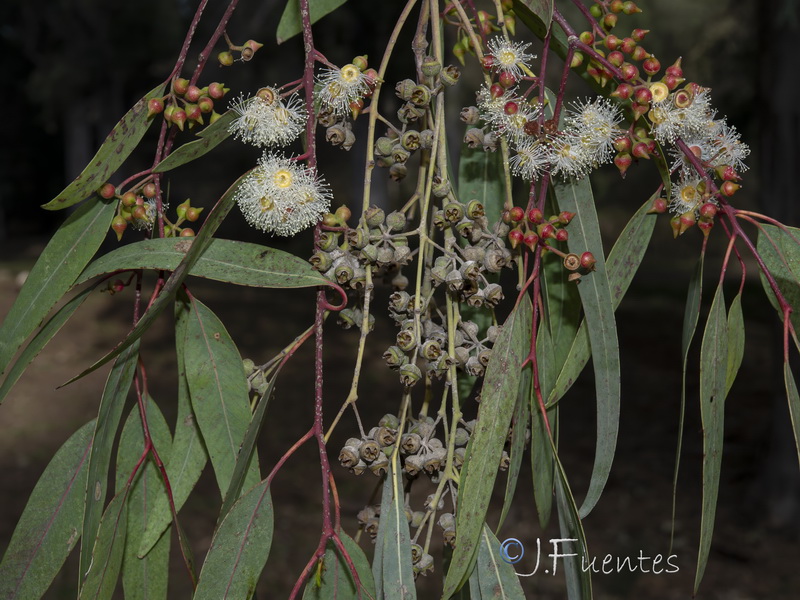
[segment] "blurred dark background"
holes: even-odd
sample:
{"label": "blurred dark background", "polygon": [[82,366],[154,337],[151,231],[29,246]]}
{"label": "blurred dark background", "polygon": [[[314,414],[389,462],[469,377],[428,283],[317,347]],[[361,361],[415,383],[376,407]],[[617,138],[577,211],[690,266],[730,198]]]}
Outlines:
{"label": "blurred dark background", "polygon": [[[81,171],[121,114],[169,74],[196,6],[195,1],[6,0],[0,4],[0,80],[5,82],[0,170],[0,315],[6,315],[25,274],[65,214],[39,208]],[[685,77],[711,88],[715,108],[736,126],[753,152],[736,203],[798,226],[795,174],[799,166],[796,141],[800,135],[796,43],[800,19],[799,2],[643,0],[643,14],[620,19],[622,36],[635,26],[652,30],[644,44],[666,66],[682,55]],[[591,555],[667,554],[681,373],[680,338],[686,287],[703,239],[696,229],[674,241],[666,217],[660,218],[645,260],[617,314],[623,374],[622,420],[617,458],[604,498],[585,522]],[[800,585],[797,562],[800,480],[782,384],[778,319],[764,297],[754,263],[749,261],[745,297],[747,344],[743,367],[726,406],[726,444],[714,545],[699,599],[795,598]],[[99,374],[54,393],[53,388],[112,347],[128,328],[130,294],[92,299],[40,357],[0,410],[0,462],[5,474],[0,489],[0,549],[5,546],[33,485],[50,457],[73,430],[93,416],[105,375]],[[677,576],[617,575],[594,577],[596,598],[687,598],[691,593],[699,527],[702,440],[697,401],[697,347],[690,355],[686,436],[679,488],[675,548],[681,570]],[[229,290],[209,282],[196,282],[191,290],[219,314],[245,355],[263,363],[312,322],[314,296],[308,291]],[[319,519],[319,477],[314,449],[308,446],[290,462],[275,484],[276,534],[259,598],[284,598],[315,545]],[[253,38],[265,44],[252,61],[221,69],[212,59],[200,82],[224,81],[233,96],[296,79],[302,67],[302,46],[297,36],[278,47],[273,39],[285,2],[242,0],[227,30],[236,43]],[[337,65],[365,53],[376,68],[402,3],[352,0],[314,26],[316,47]],[[260,450],[263,464],[270,466],[311,424],[311,346],[307,346],[282,374]],[[237,176],[254,164],[259,152],[229,139],[211,154],[165,178],[171,207],[191,196],[193,204],[210,207]],[[562,403],[561,442],[563,460],[579,501],[588,482],[594,447],[594,410],[592,378],[584,376]],[[659,181],[655,167],[647,163],[633,166],[624,182],[611,166],[592,179],[607,248]],[[376,296],[377,328],[369,343],[359,402],[365,425],[396,409],[401,390],[379,356],[394,337],[393,326],[380,318],[389,292],[383,287]],[[320,141],[320,170],[332,186],[337,204],[360,205],[364,149],[359,142],[349,154]],[[358,335],[330,323],[326,342],[328,423],[347,394]],[[154,396],[168,416],[174,415],[174,361],[169,320],[145,338],[144,354]],[[199,559],[207,548],[219,503],[211,475],[205,474],[183,514]],[[557,530],[539,531],[532,503],[529,469],[523,468],[516,503],[499,537],[548,540]],[[369,473],[358,479],[336,466],[345,527],[353,534],[356,512],[367,503],[375,481]],[[249,229],[235,209],[218,235],[274,245],[304,257],[310,254],[310,232],[289,239],[265,237]],[[408,28],[400,39],[382,102],[388,116],[400,105],[391,91],[394,81],[414,75]],[[187,77],[227,3],[210,1],[183,72]],[[158,128],[152,127],[141,146],[112,180],[116,182],[150,165]],[[711,238],[706,273],[706,311],[727,239],[718,231]],[[563,580],[542,575],[523,582],[530,597],[564,598]],[[374,200],[386,207],[399,206],[408,196],[376,169]],[[471,104],[480,73],[471,64],[457,88],[463,96],[452,107]],[[47,597],[70,597],[76,566],[70,562]],[[331,441],[332,456],[356,428],[352,417],[345,417]],[[183,573],[175,559],[171,597],[187,597]],[[420,596],[434,598],[441,573],[439,565]],[[577,78],[571,83],[575,98],[592,94]],[[561,5],[580,32],[582,22],[573,7]],[[731,299],[738,284],[738,269],[731,267]],[[463,126],[454,122],[450,139],[458,141]],[[365,118],[354,127],[361,142]],[[184,132],[177,141],[191,141],[193,134]],[[556,83],[560,65],[549,73]]]}

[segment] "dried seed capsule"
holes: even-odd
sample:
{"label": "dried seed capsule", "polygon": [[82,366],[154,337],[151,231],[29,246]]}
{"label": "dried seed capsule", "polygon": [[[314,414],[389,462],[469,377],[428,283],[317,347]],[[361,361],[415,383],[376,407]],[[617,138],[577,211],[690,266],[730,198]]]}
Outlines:
{"label": "dried seed capsule", "polygon": [[321,232],[318,244],[318,249],[325,251],[332,251],[339,243],[339,232],[325,231]]}
{"label": "dried seed capsule", "polygon": [[461,366],[465,366],[470,357],[469,350],[468,350],[462,346],[457,346],[454,351],[455,355],[456,362]]}
{"label": "dried seed capsule", "polygon": [[446,528],[443,532],[443,542],[444,544],[453,548],[455,547],[456,532],[454,527]]}
{"label": "dried seed capsule", "polygon": [[403,385],[407,387],[413,386],[422,377],[422,373],[418,366],[412,363],[408,363],[400,367],[400,380]]}
{"label": "dried seed capsule", "polygon": [[381,447],[387,447],[393,445],[395,442],[397,437],[397,433],[396,429],[393,429],[383,426],[379,427],[375,433],[375,439]]}
{"label": "dried seed capsule", "polygon": [[396,346],[391,346],[383,353],[383,358],[390,368],[398,368],[408,362],[408,358],[402,350]]}
{"label": "dried seed capsule", "polygon": [[460,327],[469,338],[474,340],[477,339],[479,328],[477,324],[471,321],[463,321],[460,323]]}
{"label": "dried seed capsule", "polygon": [[404,265],[408,263],[411,258],[412,252],[411,248],[408,246],[396,246],[393,255],[393,262],[399,265]]}
{"label": "dried seed capsule", "polygon": [[378,425],[381,427],[385,427],[396,430],[399,425],[399,420],[397,416],[392,414],[387,413],[379,420]]}
{"label": "dried seed capsule", "polygon": [[412,90],[409,99],[413,104],[419,107],[423,107],[429,104],[431,99],[431,90],[426,86],[422,84],[418,84]]}
{"label": "dried seed capsule", "polygon": [[488,365],[492,352],[492,350],[488,348],[485,348],[480,351],[478,355],[478,359],[484,367]]}
{"label": "dried seed capsule", "polygon": [[421,446],[421,438],[419,434],[415,433],[406,433],[401,436],[400,446],[402,454],[411,455],[416,454],[419,450]]}
{"label": "dried seed capsule", "polygon": [[433,572],[434,568],[434,561],[432,555],[428,554],[424,554],[420,560],[417,564],[413,565],[413,569],[415,576],[420,574],[427,577],[427,574]]}
{"label": "dried seed capsule", "polygon": [[463,277],[460,271],[455,268],[446,275],[445,281],[449,289],[454,292],[460,291],[463,287],[464,284]]}
{"label": "dried seed capsule", "polygon": [[502,287],[498,284],[490,283],[483,290],[484,301],[487,306],[493,307],[497,306],[504,297]]}
{"label": "dried seed capsule", "polygon": [[375,143],[374,149],[376,154],[383,156],[387,156],[391,155],[392,150],[395,144],[394,140],[384,136],[377,139]]}
{"label": "dried seed capsule", "polygon": [[423,511],[413,511],[410,525],[415,528],[417,528],[423,523],[426,513]]}
{"label": "dried seed capsule", "polygon": [[363,474],[367,468],[367,464],[364,460],[359,460],[358,463],[350,468],[350,472],[357,476]]}
{"label": "dried seed capsule", "polygon": [[440,80],[442,84],[446,85],[451,86],[456,84],[460,76],[460,72],[458,68],[453,65],[449,65],[442,70],[439,75]]}
{"label": "dried seed capsule", "polygon": [[445,219],[451,223],[455,224],[459,222],[464,216],[464,206],[459,202],[454,201],[446,204],[443,209]]}
{"label": "dried seed capsule", "polygon": [[373,244],[368,244],[362,248],[360,252],[360,255],[363,260],[364,261],[369,264],[376,262],[378,254],[378,247]]}
{"label": "dried seed capsule", "polygon": [[377,265],[382,267],[387,266],[393,262],[394,255],[394,251],[390,248],[386,247],[380,247],[377,252],[376,261]]}
{"label": "dried seed capsule", "polygon": [[501,249],[495,248],[491,248],[486,251],[483,261],[483,266],[488,272],[495,273],[500,272],[508,263],[505,253]]}
{"label": "dried seed capsule", "polygon": [[466,133],[463,141],[469,148],[474,149],[481,148],[484,144],[484,140],[486,135],[482,129],[476,128],[470,128]]}
{"label": "dried seed capsule", "polygon": [[357,514],[357,520],[360,525],[364,525],[371,519],[376,518],[378,511],[375,506],[367,506],[360,510]]}
{"label": "dried seed capsule", "polygon": [[478,377],[483,376],[485,369],[484,365],[480,361],[477,357],[471,356],[467,361],[465,367],[466,372],[470,375]]}
{"label": "dried seed capsule", "polygon": [[324,272],[331,268],[333,263],[329,253],[321,251],[317,251],[311,257],[309,261],[314,269],[320,272]]}
{"label": "dried seed capsule", "polygon": [[413,80],[409,79],[404,79],[396,84],[395,91],[396,89],[396,95],[401,99],[405,101],[409,100],[412,92],[416,86],[416,84]]}
{"label": "dried seed capsule", "polygon": [[353,446],[344,446],[339,454],[338,459],[341,465],[346,468],[351,468],[357,465],[360,460],[357,447]]}
{"label": "dried seed capsule", "polygon": [[362,459],[367,462],[371,462],[377,459],[379,455],[382,455],[381,448],[376,441],[370,440],[364,440],[359,449],[359,454]]}
{"label": "dried seed capsule", "polygon": [[503,450],[501,458],[499,467],[500,471],[507,471],[510,465],[510,457],[507,451]]}
{"label": "dried seed capsule", "polygon": [[376,538],[379,528],[379,518],[373,518],[368,520],[364,527],[364,531],[374,540]]}
{"label": "dried seed capsule", "polygon": [[437,76],[441,72],[442,66],[438,60],[431,56],[427,56],[423,61],[421,67],[422,72],[426,77],[433,78]]}
{"label": "dried seed capsule", "polygon": [[401,349],[407,352],[413,350],[416,346],[417,341],[413,329],[404,329],[399,332],[396,337],[397,346]]}
{"label": "dried seed capsule", "polygon": [[467,304],[472,307],[477,308],[483,306],[485,301],[484,296],[483,290],[479,289],[467,297]]}
{"label": "dried seed capsule", "polygon": [[434,137],[434,131],[430,129],[426,129],[420,132],[420,147],[423,149],[430,149],[433,147]]}
{"label": "dried seed capsule", "polygon": [[345,127],[338,123],[327,128],[326,133],[326,140],[331,144],[335,146],[341,145],[345,142],[347,131]]}
{"label": "dried seed capsule", "polygon": [[360,321],[361,315],[356,313],[355,309],[346,308],[338,313],[337,323],[341,325],[345,329],[349,329],[353,327],[353,326],[357,326]]}
{"label": "dried seed capsule", "polygon": [[390,308],[398,312],[406,312],[409,308],[412,298],[409,293],[402,291],[404,292],[395,292],[390,296],[389,301]]}
{"label": "dried seed capsule", "polygon": [[500,332],[502,327],[495,325],[491,325],[487,330],[487,341],[491,343],[495,342]]}
{"label": "dried seed capsule", "polygon": [[[433,508],[433,504],[435,499],[436,494],[434,493],[428,495],[425,501],[423,506],[427,509]],[[440,510],[444,508],[444,501],[442,497],[440,497],[436,506],[434,510]]]}
{"label": "dried seed capsule", "polygon": [[412,477],[418,474],[423,469],[424,463],[423,459],[418,455],[409,455],[404,460],[404,469],[408,475]]}
{"label": "dried seed capsule", "polygon": [[454,514],[447,512],[441,514],[438,521],[438,525],[444,529],[449,529],[455,527],[455,519]]}
{"label": "dried seed capsule", "polygon": [[466,447],[461,447],[455,449],[453,457],[453,463],[456,468],[461,467],[463,464],[466,452]]}
{"label": "dried seed capsule", "polygon": [[[415,130],[408,130],[401,136],[401,146],[409,152],[413,152],[420,148],[421,141],[419,132]],[[397,161],[400,162],[405,162],[403,161]]]}
{"label": "dried seed capsule", "polygon": [[369,467],[373,474],[380,476],[384,475],[388,472],[389,466],[389,459],[385,454],[381,453],[370,465]]}
{"label": "dried seed capsule", "polygon": [[363,216],[367,225],[370,229],[378,227],[384,223],[385,217],[384,211],[380,208],[373,205],[366,210]]}
{"label": "dried seed capsule", "polygon": [[431,474],[441,469],[444,461],[446,460],[447,452],[444,448],[437,448],[425,456],[424,468],[427,473]]}
{"label": "dried seed capsule", "polygon": [[460,447],[461,446],[466,446],[469,440],[470,436],[469,432],[465,429],[461,427],[458,427],[455,434],[455,445]]}
{"label": "dried seed capsule", "polygon": [[464,278],[472,280],[476,280],[480,277],[481,271],[481,267],[479,263],[475,261],[465,261],[460,270]]}
{"label": "dried seed capsule", "polygon": [[404,275],[402,273],[398,272],[392,279],[390,283],[395,290],[400,291],[404,291],[408,286],[409,282],[408,278]]}
{"label": "dried seed capsule", "polygon": [[466,213],[468,218],[474,219],[485,216],[485,212],[483,204],[477,200],[471,200],[467,205],[467,209]]}
{"label": "dried seed capsule", "polygon": [[390,213],[386,216],[386,225],[390,231],[395,232],[401,231],[405,228],[407,219],[405,214],[399,211],[395,211]]}
{"label": "dried seed capsule", "polygon": [[422,558],[424,554],[423,548],[418,544],[411,544],[411,552],[412,564],[417,564]]}
{"label": "dried seed capsule", "polygon": [[433,361],[437,359],[441,356],[442,352],[441,346],[438,341],[434,340],[427,340],[422,346],[421,350],[421,354],[427,359]]}
{"label": "dried seed capsule", "polygon": [[403,164],[392,164],[389,169],[389,175],[392,180],[396,182],[400,181],[406,177],[407,173],[407,167]]}
{"label": "dried seed capsule", "polygon": [[469,106],[462,109],[460,113],[460,117],[461,121],[468,125],[476,125],[480,119],[480,113],[479,109],[475,106]]}

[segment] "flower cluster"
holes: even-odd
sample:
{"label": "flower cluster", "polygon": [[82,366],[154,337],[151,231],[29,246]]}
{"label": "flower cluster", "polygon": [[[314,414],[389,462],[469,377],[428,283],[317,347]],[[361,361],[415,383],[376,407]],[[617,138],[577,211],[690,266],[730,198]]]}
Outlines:
{"label": "flower cluster", "polygon": [[[497,84],[485,86],[478,93],[477,100],[480,117],[493,133],[504,137],[515,151],[509,162],[513,173],[527,180],[536,180],[544,173],[559,174],[565,177],[582,177],[595,167],[612,161],[615,139],[622,133],[618,126],[622,119],[621,113],[615,104],[603,98],[576,103],[567,111],[564,130],[548,134],[541,132],[537,121],[540,117],[541,107],[517,95],[514,89],[505,89]],[[474,140],[482,130],[472,129],[469,133]]]}
{"label": "flower cluster", "polygon": [[277,89],[270,87],[264,87],[253,97],[241,96],[231,104],[231,110],[239,116],[230,124],[229,131],[238,140],[260,147],[286,146],[298,137],[304,127],[306,116],[301,100],[295,94],[287,99],[281,99]]}
{"label": "flower cluster", "polygon": [[351,103],[357,102],[370,92],[370,79],[356,64],[348,64],[338,69],[325,69],[318,79],[319,90],[318,94],[323,106],[328,109],[336,116],[343,117],[347,115],[351,108]]}
{"label": "flower cluster", "polygon": [[257,166],[244,178],[237,191],[235,198],[247,222],[262,231],[290,237],[316,223],[330,209],[331,195],[324,181],[317,177],[315,173],[282,156],[266,153],[259,160]]}

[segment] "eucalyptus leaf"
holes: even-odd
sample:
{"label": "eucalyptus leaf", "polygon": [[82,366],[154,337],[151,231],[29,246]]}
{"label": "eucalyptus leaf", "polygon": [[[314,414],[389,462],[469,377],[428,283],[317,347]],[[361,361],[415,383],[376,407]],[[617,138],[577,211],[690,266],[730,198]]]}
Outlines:
{"label": "eucalyptus leaf", "polygon": [[[257,244],[223,239],[214,239],[189,271],[188,275],[239,285],[268,288],[297,288],[330,285],[328,280],[312,268],[308,262],[284,251]],[[122,270],[145,269],[172,271],[176,270],[193,246],[192,238],[156,238],[130,244],[117,249],[92,262],[80,276],[77,283],[81,283],[98,276]]]}
{"label": "eucalyptus leaf", "polygon": [[700,402],[703,431],[703,491],[699,553],[694,588],[696,594],[703,576],[709,554],[714,526],[723,449],[724,421],[728,352],[728,331],[724,298],[721,283],[715,294],[706,324],[701,348],[700,367]]}
{"label": "eucalyptus leaf", "polygon": [[234,111],[229,110],[224,113],[213,123],[209,125],[198,133],[199,139],[181,145],[153,168],[153,173],[160,173],[168,171],[200,158],[212,150],[230,136],[228,129],[237,116]]}
{"label": "eucalyptus leaf", "polygon": [[453,557],[445,579],[444,592],[445,597],[453,593],[465,583],[475,563],[481,533],[497,474],[501,455],[507,436],[519,388],[522,365],[530,350],[530,339],[532,307],[529,297],[526,293],[507,319],[494,345],[492,354],[486,370],[476,424],[467,447],[466,459],[461,474],[456,522],[457,535]]}
{"label": "eucalyptus leaf", "polygon": [[574,254],[589,250],[596,260],[595,269],[592,273],[582,278],[579,290],[584,310],[592,353],[597,401],[597,433],[595,459],[588,492],[579,511],[582,519],[588,515],[598,500],[608,478],[615,452],[619,423],[620,397],[620,375],[619,348],[611,292],[598,221],[590,184],[587,179],[554,185],[554,190],[560,209],[576,213],[570,225],[569,247]]}
{"label": "eucalyptus leaf", "polygon": [[525,596],[513,566],[502,557],[500,543],[488,526],[484,525],[481,535],[481,539],[475,568],[478,572],[478,586],[481,600],[525,600]]}
{"label": "eucalyptus leaf", "polygon": [[500,531],[513,501],[527,440],[528,427],[530,419],[530,396],[532,383],[531,368],[525,368],[521,378],[512,420],[512,434],[510,448],[509,465],[507,470],[506,485],[503,504],[496,531]]}
{"label": "eucalyptus leaf", "polygon": [[127,530],[127,496],[128,488],[124,487],[111,501],[102,516],[94,543],[90,561],[87,566],[85,577],[79,596],[79,600],[110,600],[116,587],[123,560]]}
{"label": "eucalyptus leaf", "polygon": [[116,208],[114,202],[105,202],[97,197],[80,206],[69,216],[52,237],[29,274],[19,294],[0,327],[0,374],[6,371],[11,360],[27,338],[40,324],[60,298],[66,293],[100,246],[107,234]]}
{"label": "eucalyptus leaf", "polygon": [[165,84],[160,84],[141,99],[125,114],[108,135],[97,152],[80,175],[52,200],[41,206],[48,210],[61,210],[84,200],[96,192],[119,168],[138,145],[153,120],[147,116],[149,100],[163,96]]}
{"label": "eucalyptus leaf", "polygon": [[303,600],[365,600],[369,598],[376,598],[375,585],[369,563],[363,551],[355,541],[341,530],[338,534],[357,572],[361,586],[360,595],[355,581],[347,563],[332,541],[329,542],[321,565],[318,565],[317,574],[309,578],[304,591]]}
{"label": "eucalyptus leaf", "polygon": [[791,422],[796,444],[798,455],[800,461],[800,396],[789,364],[785,362],[783,370],[784,372],[784,381],[787,393]]}
{"label": "eucalyptus leaf", "polygon": [[274,519],[272,504],[266,479],[250,490],[237,501],[216,530],[202,568],[193,600],[249,600],[255,591],[257,582],[269,555],[273,535]]}
{"label": "eucalyptus leaf", "polygon": [[[189,302],[184,293],[180,293],[175,303],[175,331],[178,377],[177,414],[174,440],[169,453],[166,457],[162,456],[169,478],[175,510],[179,511],[199,479],[208,459],[190,402],[188,385],[186,379],[184,352],[184,342],[189,313]],[[137,553],[141,557],[146,555],[162,535],[172,520],[172,515],[167,498],[159,495],[156,498]],[[184,546],[184,553],[190,557],[188,545]]]}
{"label": "eucalyptus leaf", "polygon": [[740,291],[735,297],[728,310],[727,325],[727,335],[728,347],[726,377],[725,395],[727,396],[735,380],[743,359],[745,346],[745,335],[744,318],[742,310],[742,296]]}
{"label": "eucalyptus leaf", "polygon": [[94,421],[91,421],[76,431],[55,454],[39,479],[17,523],[0,565],[0,597],[9,600],[25,600],[41,597],[46,591],[80,537],[83,517],[83,498],[87,477]]}
{"label": "eucalyptus leaf", "polygon": [[[193,298],[186,328],[184,355],[187,382],[189,387],[192,406],[206,448],[212,463],[222,497],[226,494],[233,474],[238,453],[251,419],[247,380],[243,370],[241,357],[233,341],[224,326],[209,308]],[[245,484],[246,490],[260,480],[257,457],[253,457]]]}
{"label": "eucalyptus leaf", "polygon": [[376,543],[381,545],[380,563],[373,562],[373,572],[377,586],[377,597],[383,600],[416,600],[416,593],[411,558],[411,545],[409,527],[405,511],[405,497],[402,482],[402,477],[397,468],[397,460],[392,458],[390,471],[385,478],[382,492],[381,515]]}
{"label": "eucalyptus leaf", "polygon": [[[278,45],[302,32],[302,21],[299,0],[288,0],[285,8],[278,25],[276,36]],[[320,19],[345,3],[348,0],[309,0],[309,12],[310,22],[312,25]]]}
{"label": "eucalyptus leaf", "polygon": [[80,559],[81,582],[83,582],[93,559],[92,553],[103,513],[107,491],[108,470],[114,443],[129,390],[131,386],[138,358],[138,342],[127,349],[115,362],[107,379],[101,400],[93,436],[93,443],[88,466],[88,475],[85,490],[85,502]]}

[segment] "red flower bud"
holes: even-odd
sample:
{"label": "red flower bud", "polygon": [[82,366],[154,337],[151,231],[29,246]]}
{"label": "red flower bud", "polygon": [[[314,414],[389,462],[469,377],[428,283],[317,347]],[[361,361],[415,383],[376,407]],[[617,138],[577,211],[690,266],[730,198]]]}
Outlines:
{"label": "red flower bud", "polygon": [[635,89],[634,94],[634,100],[640,104],[645,105],[652,101],[652,93],[648,87],[644,86],[640,86]]}
{"label": "red flower bud", "polygon": [[504,106],[504,110],[505,114],[509,115],[513,115],[517,113],[519,108],[518,103],[512,100],[507,102]]}
{"label": "red flower bud", "polygon": [[698,227],[707,238],[710,232],[713,227],[714,223],[712,219],[706,219],[702,218],[697,223]]}
{"label": "red flower bud", "polygon": [[153,98],[148,101],[148,109],[147,118],[150,118],[164,111],[164,104],[162,100],[157,98]]}
{"label": "red flower bud", "polygon": [[623,177],[625,176],[627,169],[632,165],[632,159],[631,155],[626,152],[617,155],[614,160],[614,163]]}
{"label": "red flower bud", "polygon": [[617,49],[621,42],[619,38],[615,35],[609,33],[604,40],[604,44],[608,49],[613,51]]}
{"label": "red flower bud", "polygon": [[624,80],[629,81],[633,80],[637,78],[639,74],[638,68],[634,65],[630,63],[623,63],[620,68],[621,73]]}
{"label": "red flower bud", "polygon": [[594,270],[596,262],[596,260],[592,253],[587,251],[582,254],[580,258],[581,263],[581,267],[587,270]]}
{"label": "red flower bud", "polygon": [[516,77],[512,73],[507,71],[504,71],[500,73],[498,80],[501,86],[507,89],[513,87],[517,82]]}
{"label": "red flower bud", "polygon": [[579,35],[579,39],[583,44],[589,45],[593,44],[595,39],[593,34],[589,31],[584,31]]}
{"label": "red flower bud", "polygon": [[659,197],[654,200],[648,214],[662,214],[666,212],[668,204],[665,198]]}
{"label": "red flower bud", "polygon": [[558,216],[558,222],[564,225],[568,225],[575,216],[577,214],[572,212],[567,211],[562,211]]}
{"label": "red flower bud", "polygon": [[501,85],[497,84],[492,84],[489,89],[490,95],[492,99],[496,99],[501,97],[505,93],[505,89]]}
{"label": "red flower bud", "polygon": [[549,239],[555,237],[556,231],[552,224],[549,223],[545,223],[538,226],[539,236],[544,239]]}
{"label": "red flower bud", "polygon": [[216,82],[212,82],[208,87],[208,94],[212,99],[217,100],[221,99],[227,91],[223,84]]}
{"label": "red flower bud", "polygon": [[510,219],[514,222],[518,222],[522,221],[525,217],[525,212],[523,208],[516,206],[510,209],[509,214]]}
{"label": "red flower bud", "polygon": [[717,214],[718,210],[717,206],[711,202],[707,202],[700,207],[699,212],[701,218],[709,219],[713,219],[716,214]]}
{"label": "red flower bud", "polygon": [[202,94],[201,89],[194,85],[190,85],[186,90],[185,97],[188,102],[195,103],[198,101]]}
{"label": "red flower bud", "polygon": [[102,198],[107,199],[111,199],[116,195],[116,191],[114,186],[110,183],[106,183],[98,189],[98,193]]}
{"label": "red flower bud", "polygon": [[720,191],[724,196],[729,197],[736,193],[741,186],[729,180],[724,182],[720,187]]}
{"label": "red flower bud", "polygon": [[696,219],[694,211],[691,210],[684,213],[679,216],[679,235],[684,233],[687,230],[696,224]]}
{"label": "red flower bud", "polygon": [[524,234],[520,228],[516,228],[511,230],[508,234],[508,239],[511,247],[515,249],[518,245],[524,241]]}
{"label": "red flower bud", "polygon": [[555,239],[560,242],[562,242],[567,241],[568,237],[568,233],[565,229],[560,229],[556,231],[555,235]]}
{"label": "red flower bud", "polygon": [[637,28],[632,31],[632,38],[637,42],[641,42],[649,32],[649,30],[641,29],[642,28]]}
{"label": "red flower bud", "polygon": [[523,242],[531,251],[535,250],[539,240],[539,238],[535,232],[530,232],[523,237]]}
{"label": "red flower bud", "polygon": [[671,75],[677,78],[681,78],[683,76],[683,72],[681,66],[681,58],[678,58],[672,65],[666,68],[666,74]]}
{"label": "red flower bud", "polygon": [[643,61],[642,66],[643,70],[649,75],[654,75],[660,71],[661,67],[660,62],[655,57],[651,56]]}
{"label": "red flower bud", "polygon": [[543,218],[544,218],[543,214],[541,210],[537,208],[533,208],[528,211],[527,216],[528,221],[532,224],[536,225],[542,222]]}
{"label": "red flower bud", "polygon": [[623,83],[618,86],[616,90],[610,94],[613,97],[617,97],[622,100],[626,100],[630,98],[633,92],[633,87],[629,84]]}
{"label": "red flower bud", "polygon": [[641,46],[637,45],[631,52],[631,57],[636,61],[641,61],[645,59],[651,55]]}
{"label": "red flower bud", "polygon": [[650,154],[648,151],[648,144],[644,142],[638,142],[633,146],[632,153],[635,157],[642,159],[650,159]]}
{"label": "red flower bud", "polygon": [[172,85],[173,92],[179,95],[183,95],[187,92],[189,85],[189,81],[183,78],[174,78]]}
{"label": "red flower bud", "polygon": [[621,153],[625,152],[629,152],[632,146],[631,139],[627,135],[617,138],[614,142],[614,147],[617,152]]}
{"label": "red flower bud", "polygon": [[149,199],[155,198],[156,194],[156,185],[152,182],[144,185],[142,189],[143,195]]}
{"label": "red flower bud", "polygon": [[619,68],[625,61],[625,57],[623,53],[618,50],[610,52],[607,58],[610,63]]}

